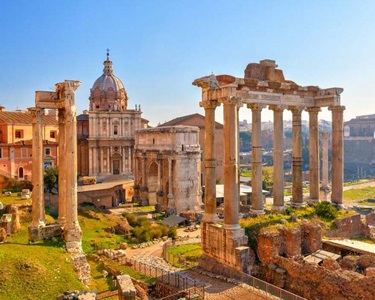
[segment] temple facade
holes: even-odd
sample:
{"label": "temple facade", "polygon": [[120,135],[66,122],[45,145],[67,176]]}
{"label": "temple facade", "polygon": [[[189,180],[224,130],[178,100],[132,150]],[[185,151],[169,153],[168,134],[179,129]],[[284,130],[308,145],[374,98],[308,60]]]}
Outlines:
{"label": "temple facade", "polygon": [[107,58],[104,62],[103,74],[95,81],[90,91],[89,104],[89,110],[77,117],[78,151],[79,162],[78,165],[78,175],[101,176],[105,176],[116,174],[129,175],[133,173],[135,134],[136,130],[143,128],[147,125],[147,121],[141,118],[141,106],[136,104],[134,109],[128,109],[128,98],[126,90],[121,80],[113,74],[112,62],[107,51]]}

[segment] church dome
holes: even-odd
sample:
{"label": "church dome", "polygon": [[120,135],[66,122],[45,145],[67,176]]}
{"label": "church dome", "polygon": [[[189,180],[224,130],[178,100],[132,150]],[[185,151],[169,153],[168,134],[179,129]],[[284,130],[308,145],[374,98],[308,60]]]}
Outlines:
{"label": "church dome", "polygon": [[90,110],[97,110],[106,111],[117,110],[121,111],[127,109],[127,100],[128,100],[126,92],[124,85],[120,79],[114,75],[112,66],[112,62],[109,57],[109,52],[107,52],[107,58],[103,64],[104,66],[103,73],[94,83],[90,92]]}

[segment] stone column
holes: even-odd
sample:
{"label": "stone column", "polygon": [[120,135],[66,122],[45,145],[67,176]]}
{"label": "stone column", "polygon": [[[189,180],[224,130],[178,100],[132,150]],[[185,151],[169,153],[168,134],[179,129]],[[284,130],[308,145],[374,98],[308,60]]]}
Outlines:
{"label": "stone column", "polygon": [[238,155],[236,151],[238,142],[237,137],[237,110],[238,100],[230,97],[223,99],[224,129],[224,141],[225,139],[224,148],[224,229],[239,229],[240,227],[238,222],[239,214],[239,204],[238,181],[238,163],[237,159]]}
{"label": "stone column", "polygon": [[319,193],[320,189],[319,184],[320,184],[319,169],[319,133],[318,114],[321,110],[320,107],[310,107],[306,109],[309,114],[309,171],[310,191],[310,195],[309,204],[313,204],[319,201]]}
{"label": "stone column", "polygon": [[204,174],[205,194],[204,205],[205,209],[204,220],[206,222],[218,222],[216,198],[216,166],[215,143],[215,109],[219,105],[218,101],[202,101],[199,105],[205,109],[205,139],[204,162]]}
{"label": "stone column", "polygon": [[291,205],[294,207],[301,207],[303,204],[303,199],[302,180],[303,182],[302,173],[302,147],[301,114],[304,108],[295,106],[291,106],[288,108],[292,113],[292,137],[293,135],[292,144],[292,180],[292,201]]}
{"label": "stone column", "polygon": [[328,109],[332,111],[332,187],[331,202],[339,207],[342,207],[343,199],[342,200],[343,188],[343,111],[345,110],[345,106],[330,106]]}
{"label": "stone column", "polygon": [[64,226],[66,222],[66,190],[65,188],[66,184],[66,180],[65,175],[67,172],[66,165],[67,161],[65,158],[66,151],[65,150],[66,137],[65,132],[65,109],[58,109],[58,114],[59,134],[58,138],[59,148],[59,159],[60,157],[58,168],[59,168],[58,187],[58,223]]}
{"label": "stone column", "polygon": [[161,177],[162,171],[162,155],[160,152],[157,156],[158,172],[157,177],[158,175],[157,183],[158,187],[158,191],[161,191],[162,189],[161,183],[162,181]]}
{"label": "stone column", "polygon": [[146,153],[142,153],[142,185],[143,187],[147,187],[147,183],[146,176],[147,178],[146,169]]}
{"label": "stone column", "polygon": [[278,105],[270,105],[269,109],[273,110],[274,127],[273,140],[273,169],[273,202],[272,211],[279,211],[284,209],[284,158],[283,153],[284,147],[283,143],[284,139],[283,124],[283,111],[285,107]]}
{"label": "stone column", "polygon": [[263,194],[262,193],[262,157],[261,134],[261,112],[265,105],[256,103],[246,105],[252,110],[252,207],[249,213],[258,215],[260,214],[264,214]]}
{"label": "stone column", "polygon": [[168,160],[169,165],[168,166],[168,180],[169,184],[168,189],[168,193],[167,197],[168,199],[168,209],[169,211],[174,213],[176,208],[175,205],[174,201],[173,186],[173,161],[170,157]]}
{"label": "stone column", "polygon": [[329,138],[329,133],[327,132],[323,132],[322,135],[322,188],[328,188],[329,178],[329,166],[328,158]]}
{"label": "stone column", "polygon": [[43,114],[43,109],[37,108],[30,108],[28,109],[31,113],[32,117],[32,128],[33,132],[32,147],[32,181],[33,185],[32,198],[32,222],[30,226],[32,228],[45,227],[45,219],[44,196],[44,179],[43,156],[43,141],[42,130]]}
{"label": "stone column", "polygon": [[81,244],[82,233],[79,225],[78,218],[77,191],[77,141],[75,137],[77,136],[76,115],[76,108],[74,100],[74,91],[79,87],[79,82],[73,81],[65,81],[64,85],[65,89],[65,123],[66,121],[65,132],[66,138],[65,143],[66,175],[66,187],[65,185],[66,193],[66,205],[67,207],[66,222],[64,233],[64,238],[66,242],[67,251],[72,252],[78,252],[82,251]]}

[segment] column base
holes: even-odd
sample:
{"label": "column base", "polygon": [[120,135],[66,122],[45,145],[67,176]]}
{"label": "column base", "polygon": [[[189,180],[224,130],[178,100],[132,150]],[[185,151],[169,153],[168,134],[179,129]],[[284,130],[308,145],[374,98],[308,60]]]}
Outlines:
{"label": "column base", "polygon": [[57,223],[58,223],[63,227],[66,223],[66,218],[65,217],[63,218],[58,218]]}
{"label": "column base", "polygon": [[38,228],[45,227],[46,225],[44,221],[41,221],[33,223],[28,227],[33,228]]}
{"label": "column base", "polygon": [[341,210],[345,208],[345,206],[341,203],[332,202],[332,205],[336,207],[337,209]]}
{"label": "column base", "polygon": [[276,212],[282,211],[285,210],[285,206],[283,205],[273,205],[271,209],[271,211]]}
{"label": "column base", "polygon": [[308,205],[313,205],[319,202],[319,199],[310,199],[312,198],[308,199]]}
{"label": "column base", "polygon": [[204,216],[203,221],[209,223],[216,223],[220,222],[220,220],[216,213],[205,213]]}
{"label": "column base", "polygon": [[296,209],[304,207],[306,205],[303,203],[293,203],[293,202],[289,205],[293,208],[298,208]]}
{"label": "column base", "polygon": [[255,216],[260,215],[264,215],[265,213],[266,212],[262,209],[258,210],[252,209],[251,208],[249,212],[251,216],[252,215],[257,215]]}
{"label": "column base", "polygon": [[223,224],[223,228],[229,230],[236,230],[241,229],[241,226],[238,224]]}

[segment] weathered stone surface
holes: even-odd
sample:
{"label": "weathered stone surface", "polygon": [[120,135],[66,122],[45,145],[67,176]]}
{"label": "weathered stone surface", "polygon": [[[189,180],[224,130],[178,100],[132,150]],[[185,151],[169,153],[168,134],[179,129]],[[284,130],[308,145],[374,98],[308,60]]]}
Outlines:
{"label": "weathered stone surface", "polygon": [[279,255],[281,246],[283,242],[282,236],[278,230],[265,230],[259,234],[258,237],[258,251],[257,251],[260,261],[265,264],[270,264],[272,261],[273,257]]}
{"label": "weathered stone surface", "polygon": [[5,229],[4,228],[0,228],[0,243],[2,243],[6,242],[7,237],[7,233]]}
{"label": "weathered stone surface", "polygon": [[47,226],[43,227],[36,228],[30,227],[28,228],[29,236],[29,240],[32,241],[37,241],[54,237],[61,236],[62,231],[61,226],[61,225],[56,223],[54,224],[48,224]]}
{"label": "weathered stone surface", "polygon": [[365,269],[365,276],[371,276],[375,277],[375,267],[369,267]]}
{"label": "weathered stone surface", "polygon": [[136,297],[136,290],[132,281],[129,275],[118,275],[117,278],[119,293],[119,299],[122,300],[128,300],[135,299]]}
{"label": "weathered stone surface", "polygon": [[325,268],[332,271],[338,270],[342,269],[341,268],[338,262],[334,260],[330,259],[325,259],[324,261],[323,259],[322,266]]}
{"label": "weathered stone surface", "polygon": [[302,230],[301,237],[302,242],[301,249],[302,254],[309,254],[314,252],[322,248],[322,229],[320,225],[312,222],[304,221],[301,225],[301,232]]}
{"label": "weathered stone surface", "polygon": [[91,272],[90,266],[87,261],[86,256],[87,255],[81,254],[73,254],[71,258],[74,266],[74,268],[78,276],[78,278],[84,285],[89,286],[91,281],[91,275],[90,270]]}
{"label": "weathered stone surface", "polygon": [[371,226],[375,226],[375,213],[370,213],[365,216],[366,224]]}
{"label": "weathered stone surface", "polygon": [[329,237],[334,237],[349,238],[361,236],[366,236],[367,230],[366,225],[362,222],[360,214],[350,216],[339,219],[336,219],[334,223],[336,228],[336,229],[332,230],[328,230],[323,234]]}

